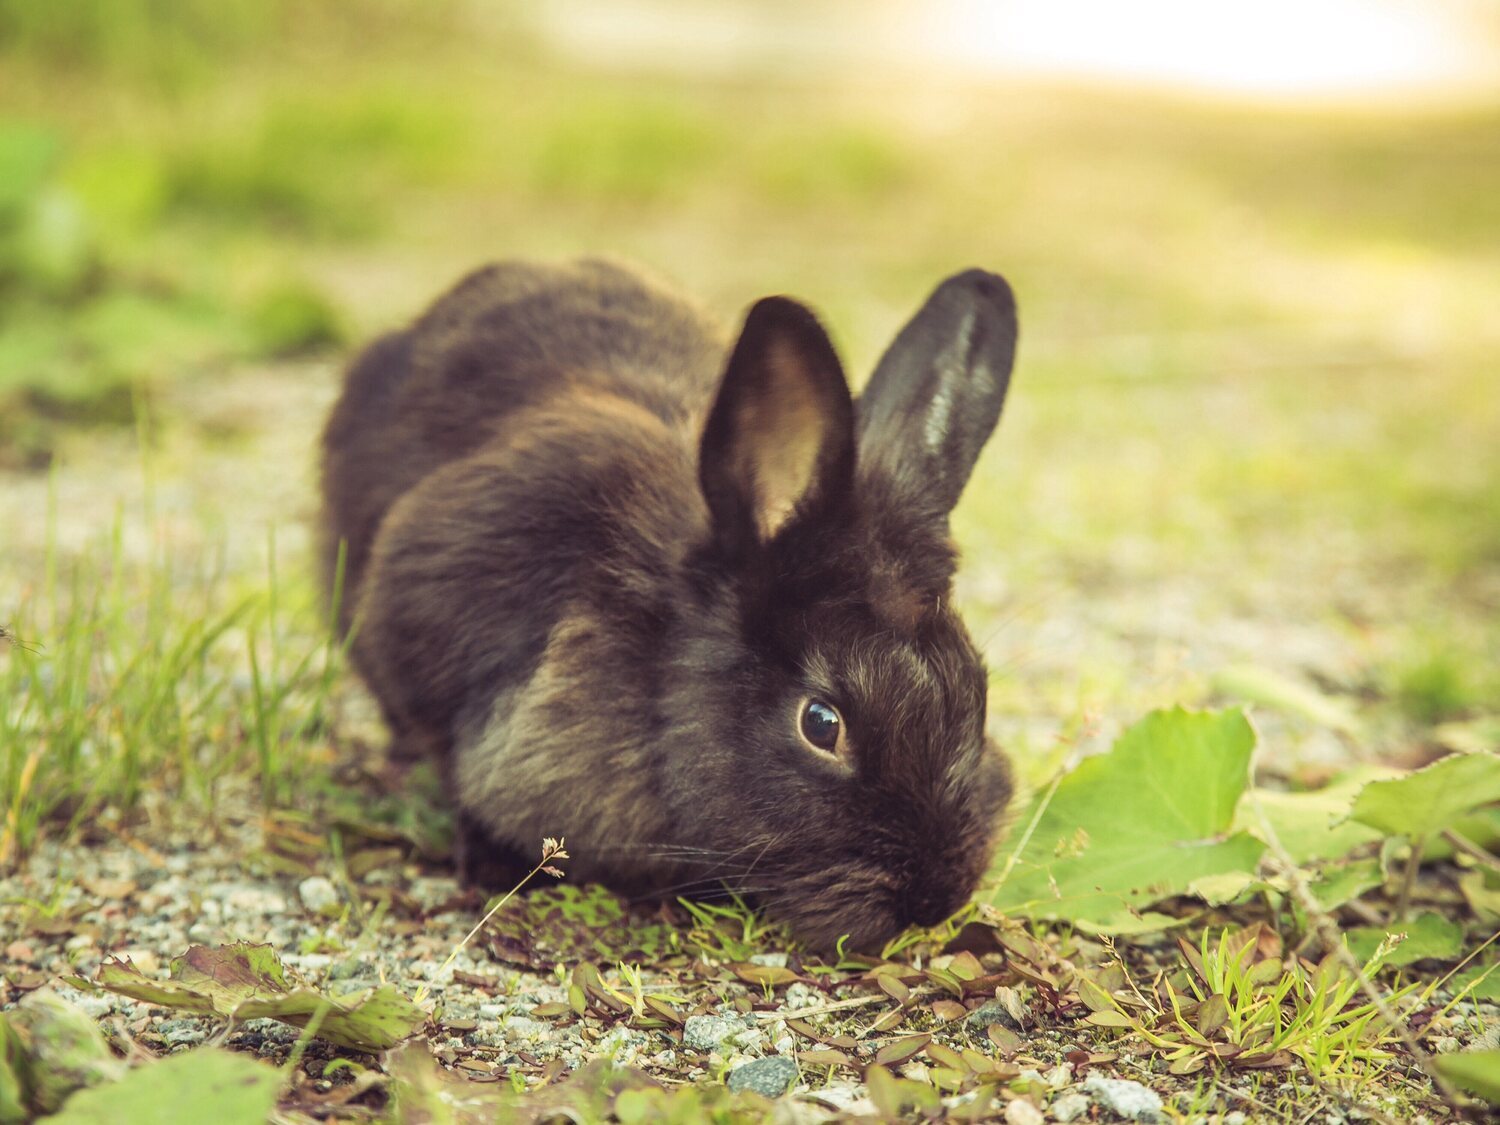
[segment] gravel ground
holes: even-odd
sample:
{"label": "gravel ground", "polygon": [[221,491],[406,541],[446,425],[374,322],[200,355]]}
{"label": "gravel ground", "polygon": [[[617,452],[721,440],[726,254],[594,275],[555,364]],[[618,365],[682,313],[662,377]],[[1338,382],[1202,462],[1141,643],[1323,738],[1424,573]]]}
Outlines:
{"label": "gravel ground", "polygon": [[[960,937],[979,952],[960,955],[977,975],[960,1002],[919,975],[937,951],[920,946],[900,957],[907,984],[880,984],[861,971],[821,972],[767,934],[743,963],[688,942],[640,960],[644,993],[666,998],[644,1018],[590,988],[581,1017],[569,1000],[575,964],[523,967],[520,961],[546,961],[544,936],[497,945],[481,939],[443,965],[483,908],[439,866],[412,860],[387,847],[392,860],[351,880],[315,863],[293,870],[279,841],[289,830],[227,799],[213,835],[147,828],[73,848],[46,843],[0,886],[0,933],[6,934],[0,1003],[11,1008],[34,990],[49,988],[94,1017],[126,1052],[165,1055],[216,1043],[283,1063],[299,1038],[296,1029],[265,1019],[227,1028],[222,1020],[183,1015],[111,993],[79,990],[65,978],[92,978],[107,957],[127,958],[148,977],[166,977],[169,963],[191,945],[268,942],[307,984],[337,994],[388,982],[410,997],[425,993],[433,1016],[421,1032],[433,1059],[469,1083],[538,1088],[561,1084],[594,1060],[607,1059],[668,1088],[687,1083],[718,1085],[771,1097],[791,1090],[792,1120],[820,1120],[876,1113],[864,1069],[877,1060],[896,1073],[932,1081],[958,1052],[1006,1080],[982,1087],[986,1117],[1011,1123],[1130,1120],[1234,1121],[1276,1119],[1275,1106],[1290,1098],[1314,1120],[1411,1119],[1412,1090],[1401,1091],[1382,1116],[1379,1102],[1358,1108],[1289,1071],[1221,1075],[1217,1116],[1157,1060],[1078,1020],[1088,1010],[1036,984],[997,919],[981,919]],[[375,1059],[314,1042],[283,1105],[284,1112],[360,1118],[381,1114],[388,1103],[389,1079]],[[1480,1045],[1500,1037],[1500,1008],[1466,1003],[1432,1021],[1424,1033],[1438,1052]],[[639,934],[688,933],[686,918],[657,910],[625,919]],[[1147,968],[1170,955],[1167,941],[1147,939],[1131,952]],[[616,997],[631,992],[617,967],[601,955],[597,966]],[[972,1089],[944,1099],[950,1113],[979,1112]],[[1099,945],[1077,941],[1070,953],[1081,963],[1106,960]],[[499,932],[524,935],[536,922],[501,914]],[[1072,963],[1049,952],[1035,954],[1047,973],[1066,973]],[[576,930],[602,942],[614,931],[584,921]]]}

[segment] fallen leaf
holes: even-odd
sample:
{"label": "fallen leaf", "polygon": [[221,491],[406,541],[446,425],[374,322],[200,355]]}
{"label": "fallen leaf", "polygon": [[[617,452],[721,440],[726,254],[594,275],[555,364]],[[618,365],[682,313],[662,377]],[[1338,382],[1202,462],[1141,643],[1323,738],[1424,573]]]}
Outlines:
{"label": "fallen leaf", "polygon": [[341,1047],[370,1052],[387,1050],[425,1024],[426,1013],[388,984],[335,998],[292,982],[270,945],[236,944],[212,948],[196,945],[172,962],[168,981],[155,981],[143,976],[132,964],[110,957],[99,970],[93,985],[162,1007],[241,1020],[271,1018],[301,1028],[319,1018],[318,1036]]}

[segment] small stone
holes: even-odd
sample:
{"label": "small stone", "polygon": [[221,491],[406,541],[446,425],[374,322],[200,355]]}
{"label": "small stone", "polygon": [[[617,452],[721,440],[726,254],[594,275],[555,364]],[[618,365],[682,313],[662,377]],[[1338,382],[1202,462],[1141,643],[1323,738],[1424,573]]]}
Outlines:
{"label": "small stone", "polygon": [[738,1019],[712,1015],[698,1015],[687,1018],[683,1028],[683,1045],[696,1050],[705,1051],[714,1050],[726,1041],[731,1040],[747,1028],[747,1023]]}
{"label": "small stone", "polygon": [[598,1055],[612,1060],[614,1065],[623,1067],[634,1065],[642,1053],[651,1043],[645,1034],[621,1025],[611,1029],[602,1036],[594,1048]]}
{"label": "small stone", "polygon": [[765,1030],[770,1040],[772,1049],[778,1054],[791,1055],[795,1052],[795,1039],[783,1020],[778,1019],[771,1022]]}
{"label": "small stone", "polygon": [[73,1004],[95,1019],[101,1019],[113,1012],[116,1002],[108,996],[93,994],[78,994],[69,998]]}
{"label": "small stone", "polygon": [[809,1091],[809,1097],[832,1108],[850,1115],[873,1113],[875,1108],[868,1098],[864,1086],[849,1083],[831,1083],[820,1088]]}
{"label": "small stone", "polygon": [[208,1035],[201,1021],[177,1019],[162,1022],[155,1030],[169,1046],[190,1045],[202,1042]]}
{"label": "small stone", "polygon": [[1047,1071],[1043,1077],[1048,1087],[1055,1091],[1063,1089],[1071,1082],[1073,1075],[1071,1067],[1065,1063],[1058,1065]]}
{"label": "small stone", "polygon": [[967,1026],[981,1031],[989,1025],[998,1023],[1014,1031],[1022,1030],[1021,1026],[1010,1013],[1006,1005],[997,1000],[991,1000],[969,1013],[965,1020]]}
{"label": "small stone", "polygon": [[1085,1095],[1075,1092],[1062,1095],[1055,1099],[1050,1106],[1050,1112],[1055,1120],[1067,1125],[1087,1113],[1090,1105],[1090,1099]]}
{"label": "small stone", "polygon": [[791,984],[787,987],[785,995],[785,1010],[792,1012],[798,1009],[813,1007],[823,1002],[823,996],[814,988],[800,981]]}
{"label": "small stone", "polygon": [[1248,1115],[1242,1111],[1237,1110],[1226,1113],[1223,1119],[1224,1125],[1247,1125]]}
{"label": "small stone", "polygon": [[1043,1125],[1045,1119],[1042,1113],[1029,1101],[1023,1098],[1018,1098],[1007,1105],[1005,1112],[1004,1119],[1007,1125]]}
{"label": "small stone", "polygon": [[339,893],[332,881],[322,876],[312,876],[302,880],[298,887],[299,896],[305,908],[311,913],[320,914],[336,911],[340,903]]}
{"label": "small stone", "polygon": [[231,918],[237,918],[245,916],[276,916],[286,913],[286,903],[284,897],[261,887],[234,887],[223,899],[225,915]]}
{"label": "small stone", "polygon": [[550,1025],[541,1021],[522,1016],[509,1016],[504,1021],[504,1028],[510,1036],[527,1040],[532,1040],[547,1034],[551,1029]]}
{"label": "small stone", "polygon": [[748,1053],[761,1053],[768,1044],[768,1037],[760,1028],[752,1027],[734,1034],[728,1041],[739,1049]]}
{"label": "small stone", "polygon": [[1084,1084],[1084,1090],[1095,1097],[1100,1104],[1119,1116],[1130,1120],[1152,1122],[1159,1121],[1162,1108],[1161,1097],[1140,1083],[1131,1080],[1106,1078],[1096,1075],[1090,1075]]}
{"label": "small stone", "polygon": [[787,968],[788,956],[785,952],[762,953],[752,954],[749,959],[751,963],[767,967]]}
{"label": "small stone", "polygon": [[798,1073],[796,1063],[791,1059],[781,1056],[769,1056],[743,1064],[730,1073],[727,1085],[736,1092],[749,1090],[773,1098],[783,1094],[795,1083]]}

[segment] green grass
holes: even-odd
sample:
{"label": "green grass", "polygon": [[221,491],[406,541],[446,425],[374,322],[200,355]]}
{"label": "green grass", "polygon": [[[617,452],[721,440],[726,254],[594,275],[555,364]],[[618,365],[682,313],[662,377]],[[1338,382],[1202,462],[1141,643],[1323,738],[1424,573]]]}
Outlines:
{"label": "green grass", "polygon": [[[12,862],[48,830],[67,836],[82,825],[127,824],[144,805],[156,815],[211,817],[221,786],[255,780],[267,807],[286,802],[310,769],[326,768],[328,711],[341,651],[320,624],[322,611],[304,580],[285,584],[276,571],[274,538],[268,546],[269,573],[261,580],[225,576],[212,557],[191,560],[166,552],[153,523],[132,524],[119,514],[104,541],[80,555],[64,559],[50,539],[43,571],[20,595],[14,614],[7,618],[0,686],[7,705],[0,717],[0,766],[5,803],[0,862]],[[149,538],[143,554],[128,551],[125,537],[144,531]]]}

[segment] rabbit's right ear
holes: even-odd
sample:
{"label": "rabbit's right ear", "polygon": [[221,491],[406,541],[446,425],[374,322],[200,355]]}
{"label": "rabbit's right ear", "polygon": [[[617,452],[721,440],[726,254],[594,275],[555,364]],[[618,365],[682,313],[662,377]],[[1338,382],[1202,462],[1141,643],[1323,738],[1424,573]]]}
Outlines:
{"label": "rabbit's right ear", "polygon": [[741,557],[772,538],[795,517],[813,517],[826,506],[842,505],[851,486],[855,455],[853,405],[839,360],[823,328],[807,308],[787,298],[770,296],[753,305],[731,355],[702,434],[699,457],[700,486],[709,508],[716,542],[730,557]]}
{"label": "rabbit's right ear", "polygon": [[945,518],[957,502],[982,449],[998,420],[1011,377],[1017,336],[1016,307],[1009,285],[998,275],[973,268],[945,280],[898,335],[880,361],[859,401],[859,453],[862,469],[874,469],[891,479],[903,501],[932,516]]}

